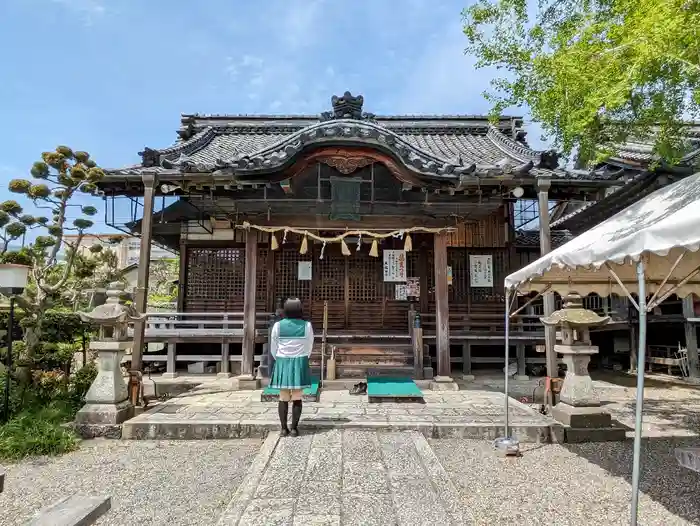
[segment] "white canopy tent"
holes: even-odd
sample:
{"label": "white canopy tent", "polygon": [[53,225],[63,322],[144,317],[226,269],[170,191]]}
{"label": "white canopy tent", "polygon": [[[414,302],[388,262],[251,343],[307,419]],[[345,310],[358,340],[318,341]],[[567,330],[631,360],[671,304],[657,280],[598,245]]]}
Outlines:
{"label": "white canopy tent", "polygon": [[[618,294],[627,296],[639,312],[639,337],[637,395],[633,471],[631,524],[636,525],[640,470],[640,456],[646,340],[646,314],[670,295],[686,296],[692,293],[700,295],[700,172],[654,192],[616,215],[505,278],[506,298],[506,364],[508,363],[510,310],[516,295],[535,291],[539,294],[550,291],[565,295],[572,291],[583,295],[594,292],[600,295]],[[506,439],[509,435],[508,422],[508,398],[506,395]],[[638,301],[631,297],[633,293],[638,295]],[[508,387],[508,376],[506,372],[506,394]]]}

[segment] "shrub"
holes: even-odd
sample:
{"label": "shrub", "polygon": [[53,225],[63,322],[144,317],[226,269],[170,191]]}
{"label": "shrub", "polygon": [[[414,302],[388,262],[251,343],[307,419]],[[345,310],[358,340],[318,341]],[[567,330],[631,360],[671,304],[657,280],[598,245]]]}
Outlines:
{"label": "shrub", "polygon": [[12,460],[18,460],[28,456],[41,455],[56,455],[68,452],[77,448],[78,440],[75,434],[63,424],[72,418],[73,410],[70,404],[64,401],[55,401],[44,407],[33,407],[23,411],[10,420],[7,424],[0,426],[0,458]]}

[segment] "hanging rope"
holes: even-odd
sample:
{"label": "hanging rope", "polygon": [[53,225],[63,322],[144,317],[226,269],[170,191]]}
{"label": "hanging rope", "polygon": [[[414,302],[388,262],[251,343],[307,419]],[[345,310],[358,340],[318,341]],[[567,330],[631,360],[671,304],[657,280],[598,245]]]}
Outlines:
{"label": "hanging rope", "polygon": [[412,232],[437,233],[454,230],[454,227],[442,227],[438,228],[420,227],[414,227],[387,232],[375,232],[364,230],[347,230],[333,237],[326,237],[320,236],[308,230],[291,227],[270,227],[252,224],[246,221],[241,224],[236,224],[235,228],[248,230],[253,229],[272,234],[279,232],[284,232],[282,244],[286,243],[287,233],[293,233],[316,240],[322,243],[330,243],[339,242],[347,237],[364,236],[368,236],[377,240],[391,238],[389,237],[401,238]]}

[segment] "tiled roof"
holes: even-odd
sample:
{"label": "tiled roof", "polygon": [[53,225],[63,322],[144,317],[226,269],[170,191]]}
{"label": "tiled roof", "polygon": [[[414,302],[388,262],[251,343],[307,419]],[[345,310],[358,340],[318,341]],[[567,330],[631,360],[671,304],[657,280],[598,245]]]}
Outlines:
{"label": "tiled roof", "polygon": [[473,176],[514,174],[522,175],[566,176],[566,172],[558,170],[558,158],[551,152],[534,151],[526,142],[521,117],[503,117],[494,125],[484,116],[460,115],[431,115],[377,116],[361,112],[363,99],[346,93],[343,97],[333,97],[333,111],[315,115],[183,115],[178,133],[180,140],[171,146],[163,149],[144,149],[141,164],[108,171],[113,176],[139,176],[145,168],[156,171],[172,170],[202,173],[227,171],[242,175],[249,173],[270,173],[291,164],[302,149],[315,146],[344,144],[375,147],[386,151],[412,171],[425,176],[450,179],[463,175]]}
{"label": "tiled roof", "polygon": [[[659,160],[659,156],[653,152],[653,140],[631,140],[620,146],[616,154],[611,157],[610,161],[615,162],[630,163],[634,165],[646,166],[655,161]],[[678,165],[684,165],[690,163],[700,156],[700,122],[688,122],[682,129],[682,134],[688,142],[685,156],[680,159]],[[657,133],[653,129],[652,134]]]}
{"label": "tiled roof", "polygon": [[[535,248],[540,248],[540,235],[539,231],[533,230],[531,231],[521,231],[516,234],[514,245],[518,247]],[[551,244],[553,249],[569,241],[574,238],[574,235],[567,231],[563,230],[551,230]]]}

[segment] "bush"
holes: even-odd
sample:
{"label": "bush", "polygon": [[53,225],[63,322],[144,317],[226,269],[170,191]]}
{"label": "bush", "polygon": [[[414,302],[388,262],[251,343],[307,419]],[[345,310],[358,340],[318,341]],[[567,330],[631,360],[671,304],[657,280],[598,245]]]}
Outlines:
{"label": "bush", "polygon": [[[85,396],[97,373],[95,363],[89,363],[67,379],[64,371],[34,371],[31,386],[22,392],[18,383],[11,379],[10,404],[10,412],[11,418],[8,423],[0,426],[0,459],[16,460],[33,455],[56,455],[74,450],[77,446],[78,438],[65,424],[72,420],[85,401]],[[0,377],[1,387],[0,392],[4,393],[4,372]]]}
{"label": "bush", "polygon": [[77,449],[78,437],[64,424],[71,419],[74,413],[72,407],[64,401],[55,401],[44,407],[33,407],[23,411],[10,420],[7,424],[0,426],[0,458],[12,460],[18,460],[28,456],[43,455],[57,455]]}

